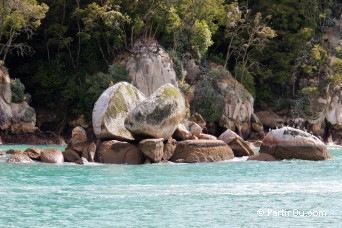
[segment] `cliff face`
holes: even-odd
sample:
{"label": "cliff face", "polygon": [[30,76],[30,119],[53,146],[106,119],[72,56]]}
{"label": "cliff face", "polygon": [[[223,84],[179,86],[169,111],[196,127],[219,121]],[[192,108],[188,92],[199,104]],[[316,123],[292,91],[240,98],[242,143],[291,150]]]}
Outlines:
{"label": "cliff face", "polygon": [[35,127],[36,123],[36,117],[35,110],[29,106],[27,102],[25,101],[18,103],[12,103],[11,81],[7,71],[4,67],[0,67],[0,130],[8,132],[12,134],[22,134],[35,132],[37,128]]}

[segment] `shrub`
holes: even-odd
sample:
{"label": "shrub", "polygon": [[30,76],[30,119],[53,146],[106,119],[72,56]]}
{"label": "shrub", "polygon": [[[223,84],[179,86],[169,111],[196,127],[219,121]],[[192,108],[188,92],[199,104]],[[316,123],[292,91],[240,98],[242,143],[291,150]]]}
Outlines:
{"label": "shrub", "polygon": [[16,103],[20,103],[20,102],[24,101],[25,97],[25,86],[21,83],[20,79],[11,79],[11,84],[12,98],[12,102]]}
{"label": "shrub", "polygon": [[218,121],[221,119],[223,111],[224,103],[224,96],[220,94],[220,93],[216,91],[211,80],[203,80],[199,85],[196,90],[196,92],[194,100],[194,105],[196,112],[200,113],[207,121]]}
{"label": "shrub", "polygon": [[255,98],[256,96],[255,84],[253,75],[245,68],[240,65],[236,65],[234,69],[234,74],[237,80],[241,82],[242,84],[253,97]]}

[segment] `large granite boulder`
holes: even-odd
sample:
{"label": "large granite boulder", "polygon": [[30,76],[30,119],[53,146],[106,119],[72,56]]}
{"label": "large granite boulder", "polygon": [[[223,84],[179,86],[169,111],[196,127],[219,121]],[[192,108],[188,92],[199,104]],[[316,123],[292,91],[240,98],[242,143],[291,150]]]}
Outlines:
{"label": "large granite boulder", "polygon": [[283,127],[283,128],[270,131],[266,136],[260,148],[260,153],[266,153],[271,155],[277,159],[292,159],[315,160],[322,160],[330,158],[330,156],[327,151],[325,144],[315,136],[301,130],[289,127]]}
{"label": "large granite boulder", "polygon": [[29,156],[21,151],[19,152],[17,152],[11,155],[10,158],[5,162],[10,163],[32,163],[33,161]]}
{"label": "large granite boulder", "polygon": [[139,149],[138,147],[132,144],[125,142],[118,141],[114,140],[109,140],[111,141],[106,141],[101,144],[97,152],[97,159],[100,163],[117,164],[143,164],[145,160],[145,158],[143,154]]}
{"label": "large granite boulder", "polygon": [[63,153],[59,150],[55,148],[49,148],[41,151],[41,161],[47,163],[63,163],[64,161]]}
{"label": "large granite boulder", "polygon": [[98,99],[94,106],[92,117],[93,128],[95,134],[98,139],[107,139],[130,140],[134,140],[134,138],[130,132],[125,128],[124,123],[125,119],[130,112],[140,103],[145,100],[145,96],[138,89],[126,82],[120,82],[105,90],[102,94]]}
{"label": "large granite boulder", "polygon": [[164,139],[146,139],[141,141],[140,140],[139,146],[140,150],[144,153],[144,155],[152,161],[152,162],[157,163],[161,161],[163,157],[164,153],[163,148],[164,150],[164,142],[163,144]]}
{"label": "large granite boulder", "polygon": [[171,58],[169,54],[159,45],[157,41],[150,39],[139,39],[134,45],[133,50],[131,55],[124,63],[132,79],[132,84],[135,86],[147,96],[149,96],[161,86],[165,84],[170,83],[177,88],[176,73],[173,67],[173,63]]}
{"label": "large granite boulder", "polygon": [[171,137],[178,125],[183,119],[185,114],[185,102],[183,97],[179,90],[170,84],[167,84],[162,86],[152,94],[149,98],[142,102],[138,105],[130,112],[126,118],[125,122],[125,126],[134,136],[158,138],[164,138],[165,140]]}
{"label": "large granite boulder", "polygon": [[228,145],[224,142],[220,140],[189,140],[185,141],[178,142],[173,156],[171,159],[172,162],[178,162],[180,161],[186,163],[214,162],[222,161],[227,160],[234,158],[233,152]]}

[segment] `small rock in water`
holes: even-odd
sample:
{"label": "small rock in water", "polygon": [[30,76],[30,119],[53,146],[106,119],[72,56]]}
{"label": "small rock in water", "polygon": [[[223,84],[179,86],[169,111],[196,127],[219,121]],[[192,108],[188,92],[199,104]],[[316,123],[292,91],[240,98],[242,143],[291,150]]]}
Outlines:
{"label": "small rock in water", "polygon": [[42,150],[41,155],[41,161],[47,163],[63,163],[64,161],[63,153],[59,150],[55,148],[50,148]]}
{"label": "small rock in water", "polygon": [[27,156],[34,160],[40,160],[41,152],[41,150],[37,148],[33,147],[29,148],[24,151],[24,154],[29,155]]}
{"label": "small rock in water", "polygon": [[31,159],[25,154],[21,151],[22,152],[17,152],[11,155],[9,159],[5,162],[10,163],[30,163],[34,161]]}

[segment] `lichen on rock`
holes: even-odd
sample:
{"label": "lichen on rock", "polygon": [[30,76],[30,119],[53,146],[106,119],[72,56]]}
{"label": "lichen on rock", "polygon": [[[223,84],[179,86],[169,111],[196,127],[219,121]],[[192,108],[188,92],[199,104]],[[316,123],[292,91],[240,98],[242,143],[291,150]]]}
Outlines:
{"label": "lichen on rock", "polygon": [[137,89],[133,86],[126,82],[120,82],[105,90],[94,105],[92,121],[95,135],[99,139],[107,139],[130,140],[134,140],[134,138],[130,132],[126,129],[124,125],[124,121],[129,112],[135,108],[138,104],[145,100],[145,96]]}

